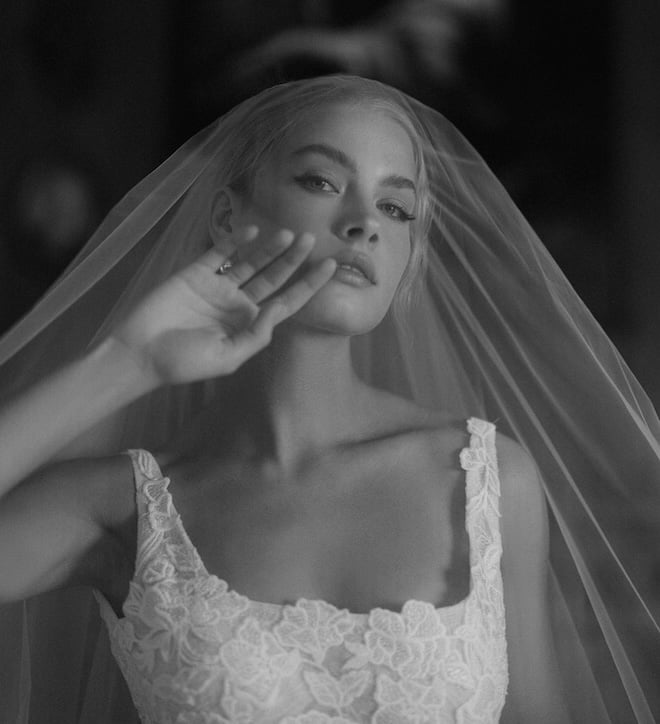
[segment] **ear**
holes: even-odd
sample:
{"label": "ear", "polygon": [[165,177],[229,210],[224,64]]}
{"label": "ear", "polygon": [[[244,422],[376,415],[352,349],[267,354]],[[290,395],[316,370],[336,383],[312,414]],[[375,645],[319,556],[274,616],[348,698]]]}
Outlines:
{"label": "ear", "polygon": [[232,217],[236,215],[238,204],[238,198],[234,191],[226,187],[222,187],[215,195],[212,202],[209,220],[209,232],[211,239],[214,244],[222,244],[226,242],[228,237],[232,232]]}

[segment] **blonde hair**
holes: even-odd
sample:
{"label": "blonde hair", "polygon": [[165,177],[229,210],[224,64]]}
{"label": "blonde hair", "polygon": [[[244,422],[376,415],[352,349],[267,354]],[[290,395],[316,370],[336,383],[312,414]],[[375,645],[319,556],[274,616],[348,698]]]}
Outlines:
{"label": "blonde hair", "polygon": [[412,142],[416,172],[417,201],[411,226],[411,251],[409,259],[392,304],[394,314],[404,312],[413,303],[416,290],[426,264],[426,234],[429,222],[428,181],[424,154],[423,129],[404,96],[393,89],[371,80],[344,76],[325,76],[272,87],[246,102],[251,106],[246,113],[241,114],[241,122],[233,125],[230,132],[233,136],[227,145],[229,150],[223,159],[220,183],[225,184],[239,193],[249,195],[252,191],[255,177],[260,167],[271,158],[277,147],[313,114],[323,107],[336,104],[353,105],[384,113],[401,125],[408,134]]}

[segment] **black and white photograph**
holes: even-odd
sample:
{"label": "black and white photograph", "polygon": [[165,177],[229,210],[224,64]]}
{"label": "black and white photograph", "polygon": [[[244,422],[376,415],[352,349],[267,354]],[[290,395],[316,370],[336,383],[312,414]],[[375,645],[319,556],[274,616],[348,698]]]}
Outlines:
{"label": "black and white photograph", "polygon": [[117,0],[6,0],[1,16],[0,193],[0,724],[653,724],[660,721],[660,82],[660,3],[534,0]]}

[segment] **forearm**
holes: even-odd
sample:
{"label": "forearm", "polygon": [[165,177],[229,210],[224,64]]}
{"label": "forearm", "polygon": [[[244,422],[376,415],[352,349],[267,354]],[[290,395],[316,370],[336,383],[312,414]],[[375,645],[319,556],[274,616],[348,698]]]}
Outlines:
{"label": "forearm", "polygon": [[13,400],[0,411],[0,497],[51,458],[53,454],[104,417],[126,405],[155,387],[134,359],[121,344],[111,338],[104,341],[88,355],[49,376]]}

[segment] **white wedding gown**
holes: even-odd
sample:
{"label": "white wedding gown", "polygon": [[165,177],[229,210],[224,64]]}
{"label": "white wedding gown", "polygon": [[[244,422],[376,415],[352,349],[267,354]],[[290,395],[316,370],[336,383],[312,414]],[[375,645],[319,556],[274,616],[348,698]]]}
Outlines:
{"label": "white wedding gown", "polygon": [[112,648],[144,724],[266,724],[443,724],[493,724],[500,719],[508,681],[502,582],[500,569],[499,492],[494,425],[472,418],[468,422],[471,443],[461,452],[461,466],[466,472],[466,525],[470,546],[470,590],[467,598],[452,606],[436,608],[431,603],[409,600],[399,613],[377,607],[368,613],[353,613],[321,600],[299,600],[292,606],[253,601],[228,587],[226,582],[208,572],[183,527],[154,456],[143,450],[130,452],[134,466],[139,517],[136,571],[120,619],[100,593],[96,594],[109,631]]}

